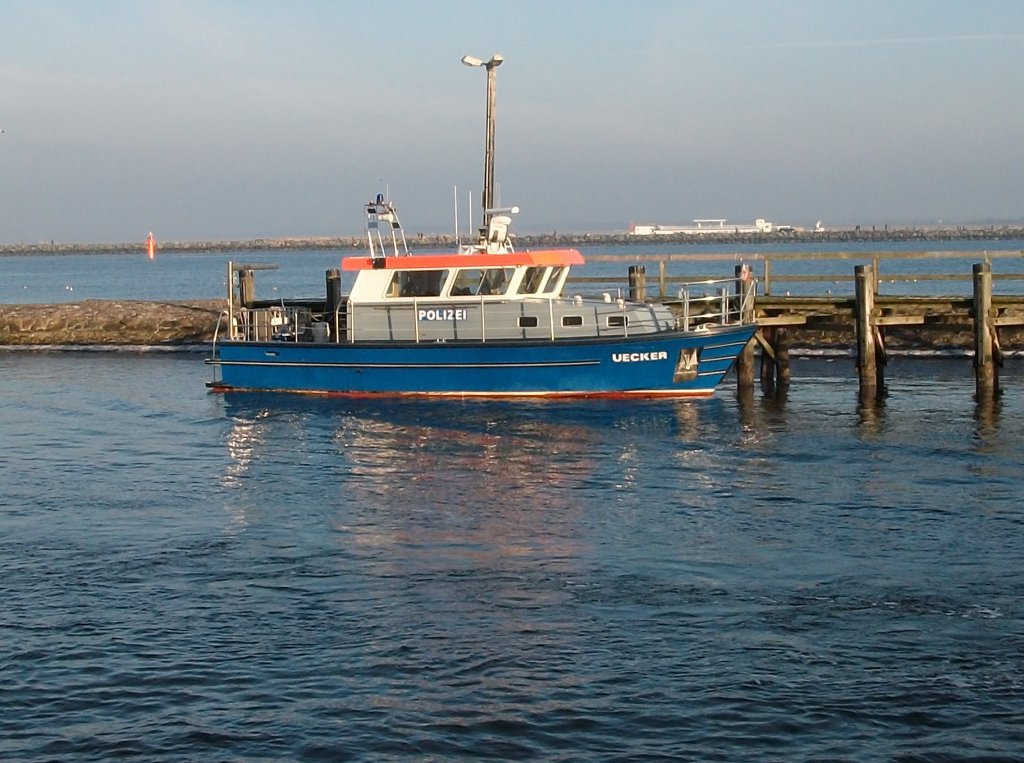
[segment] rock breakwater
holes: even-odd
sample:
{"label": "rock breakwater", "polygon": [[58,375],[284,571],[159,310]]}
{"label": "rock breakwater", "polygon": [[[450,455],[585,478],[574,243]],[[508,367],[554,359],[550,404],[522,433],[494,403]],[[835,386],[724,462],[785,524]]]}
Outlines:
{"label": "rock breakwater", "polygon": [[75,346],[103,345],[107,346],[144,345],[148,346],[200,344],[212,339],[220,312],[226,308],[225,300],[158,302],[123,300],[86,300],[81,302],[37,305],[0,305],[0,345],[15,346],[45,346],[52,345]]}

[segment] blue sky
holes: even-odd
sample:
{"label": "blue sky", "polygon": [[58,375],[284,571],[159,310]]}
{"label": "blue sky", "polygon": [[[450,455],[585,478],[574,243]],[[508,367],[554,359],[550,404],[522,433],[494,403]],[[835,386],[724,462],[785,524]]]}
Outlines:
{"label": "blue sky", "polygon": [[0,12],[0,243],[133,241],[152,230],[160,241],[361,234],[363,203],[379,192],[390,193],[410,234],[452,231],[455,188],[464,230],[471,198],[477,223],[483,163],[485,72],[460,65],[462,55],[506,57],[497,77],[496,175],[502,203],[520,205],[519,232],[622,231],[632,222],[682,224],[699,217],[723,217],[740,224],[758,217],[799,225],[964,223],[1024,219],[1024,8],[1022,0],[731,0],[513,1],[504,3],[452,0],[371,2],[140,0],[2,0]]}

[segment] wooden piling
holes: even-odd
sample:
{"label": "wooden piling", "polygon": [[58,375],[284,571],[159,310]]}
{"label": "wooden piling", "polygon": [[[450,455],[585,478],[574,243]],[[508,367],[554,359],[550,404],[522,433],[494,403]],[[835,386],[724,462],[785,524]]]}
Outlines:
{"label": "wooden piling", "polygon": [[326,300],[325,311],[328,318],[333,326],[333,319],[336,312],[343,303],[342,296],[341,273],[339,269],[328,269],[326,272]]}
{"label": "wooden piling", "polygon": [[776,325],[769,325],[760,328],[755,338],[761,349],[761,364],[760,377],[762,389],[767,393],[772,394],[778,391],[785,391],[789,386],[791,375],[789,359],[788,336],[784,327]]}
{"label": "wooden piling", "polygon": [[998,394],[998,379],[997,362],[999,353],[996,329],[993,321],[992,298],[992,276],[990,262],[973,264],[974,366],[977,398],[982,399],[991,399]]}
{"label": "wooden piling", "polygon": [[750,341],[743,349],[738,356],[735,364],[737,384],[742,389],[753,389],[754,384],[755,346],[755,342]]}
{"label": "wooden piling", "polygon": [[789,386],[791,378],[790,359],[789,354],[788,333],[786,328],[780,326],[776,328],[775,337],[775,359],[776,379],[777,389],[784,390]]}
{"label": "wooden piling", "polygon": [[629,295],[630,301],[639,302],[646,302],[646,271],[645,266],[641,265],[629,266],[628,273]]}
{"label": "wooden piling", "polygon": [[245,307],[250,306],[255,300],[255,296],[254,273],[253,269],[247,267],[238,271],[240,304]]}
{"label": "wooden piling", "polygon": [[775,338],[778,328],[774,326],[768,326],[760,329],[758,333],[758,342],[761,347],[760,379],[762,390],[771,393],[776,389],[777,374],[775,346]]}
{"label": "wooden piling", "polygon": [[884,384],[884,363],[879,362],[884,349],[880,344],[881,337],[874,320],[875,277],[873,267],[869,265],[856,265],[855,270],[855,320],[857,340],[857,367],[862,398],[877,395]]}
{"label": "wooden piling", "polygon": [[[738,389],[745,392],[754,388],[754,362],[756,341],[751,339],[739,354],[735,365]],[[745,296],[752,282],[748,281],[750,270],[745,266],[738,264],[735,268],[737,300],[739,300],[743,319],[752,322],[755,316],[755,300],[756,289],[750,289],[750,300],[745,302]]]}

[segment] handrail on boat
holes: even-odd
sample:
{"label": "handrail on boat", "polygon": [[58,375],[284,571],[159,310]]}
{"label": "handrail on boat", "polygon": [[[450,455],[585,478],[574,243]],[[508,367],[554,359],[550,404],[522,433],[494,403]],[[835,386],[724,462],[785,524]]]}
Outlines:
{"label": "handrail on boat", "polygon": [[[395,339],[394,330],[409,331],[409,338],[416,343],[468,338],[462,330],[472,328],[466,324],[453,336],[437,335],[433,327],[428,331],[418,318],[424,301],[413,298],[410,303],[357,306],[348,301],[335,305],[331,314],[318,313],[307,305],[271,305],[237,308],[237,316],[224,312],[219,316],[214,341],[220,341],[221,321],[227,314],[232,323],[227,324],[231,340],[350,343],[374,337],[361,336],[357,330],[364,310],[383,311],[391,316],[380,325],[384,332],[377,339]],[[752,277],[687,281],[679,291],[675,325],[686,330],[699,326],[744,324],[753,321],[753,298],[757,283]],[[552,342],[562,335],[558,327],[558,318],[565,312],[555,304],[582,304],[577,297],[528,297],[523,301],[538,305],[547,302],[547,310],[532,310],[533,317],[540,319],[537,326],[501,326],[494,336],[487,307],[508,300],[479,296],[477,300],[457,302],[457,309],[479,310],[478,341],[510,339],[521,335],[524,330],[534,337],[537,331],[545,332]],[[646,315],[642,304],[620,299],[598,311],[598,334],[628,337],[644,332],[647,322],[658,319]],[[607,294],[604,301],[613,302]],[[549,325],[543,326],[544,316]]]}
{"label": "handrail on boat", "polygon": [[341,344],[340,323],[340,314],[342,305],[340,302],[335,307],[333,316],[334,322],[334,332],[332,340],[335,343]]}
{"label": "handrail on boat", "polygon": [[[435,336],[435,332],[425,333],[424,326],[419,319],[420,310],[426,303],[414,298],[409,302],[393,305],[377,303],[363,306],[350,305],[345,342],[392,340],[396,338],[395,331],[408,331],[407,340],[417,344],[450,341],[466,337],[452,336]],[[556,309],[558,304],[581,304],[576,297],[563,297],[552,299],[541,297],[524,299],[526,303],[546,304],[546,310],[542,308],[529,315],[539,320],[536,326],[514,325],[501,327],[495,332],[490,325],[487,307],[517,301],[508,299],[494,300],[481,297],[476,301],[460,302],[458,309],[478,310],[478,314],[465,317],[475,319],[478,332],[472,338],[476,341],[502,341],[521,337],[525,329],[534,339],[544,335],[550,341],[557,341],[565,336],[559,333],[559,320],[563,312]],[[619,321],[600,325],[597,334],[627,337],[635,336],[637,330],[654,329],[661,325],[656,317],[648,316],[642,305],[621,299],[616,300],[606,299],[609,304],[597,317],[602,321],[608,318],[615,318]],[[363,322],[360,317],[367,311],[383,313],[391,317],[382,320],[380,332],[372,336],[356,332],[356,325]],[[470,322],[464,323],[464,328],[471,329]],[[447,302],[443,307],[452,308]],[[727,303],[736,297],[730,296]],[[730,310],[730,316],[737,311]]]}
{"label": "handrail on boat", "polygon": [[754,295],[756,290],[756,279],[723,278],[684,282],[678,293],[682,315],[680,321],[682,328],[688,330],[697,325],[717,324],[724,326],[752,321]]}
{"label": "handrail on boat", "polygon": [[228,317],[228,325],[230,330],[230,314],[229,310],[219,310],[217,321],[215,325],[211,343],[211,350],[210,357],[204,361],[205,363],[214,365],[213,379],[216,384],[219,365],[216,363],[217,355],[217,347],[222,319]]}
{"label": "handrail on boat", "polygon": [[230,328],[230,314],[228,310],[221,310],[218,314],[217,321],[214,330],[211,345],[212,352],[215,353],[221,325],[221,322],[224,317],[229,317],[229,322],[228,324]]}

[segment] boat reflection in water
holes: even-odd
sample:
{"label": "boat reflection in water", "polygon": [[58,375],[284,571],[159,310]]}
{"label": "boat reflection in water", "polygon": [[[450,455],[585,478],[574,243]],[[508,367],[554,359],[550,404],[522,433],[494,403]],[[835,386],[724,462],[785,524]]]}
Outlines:
{"label": "boat reflection in water", "polygon": [[[587,526],[602,519],[597,515],[584,516],[584,506],[632,499],[644,481],[660,481],[669,489],[685,475],[702,489],[715,483],[714,470],[702,439],[718,436],[723,418],[737,420],[728,401],[653,401],[625,406],[608,401],[542,402],[385,400],[363,401],[267,393],[223,396],[230,423],[225,486],[242,491],[232,510],[235,526],[248,525],[255,517],[281,511],[297,494],[305,497],[307,511],[325,512],[324,522],[356,549],[389,548],[405,555],[443,553],[467,559],[483,554],[541,556],[549,560],[579,556],[586,544]],[[705,500],[687,492],[680,496],[691,502]],[[663,450],[667,437],[674,450]]]}
{"label": "boat reflection in water", "polygon": [[[316,470],[310,485],[323,491],[312,510],[327,511],[326,522],[355,547],[402,547],[404,555],[421,549],[447,548],[446,553],[471,556],[484,549],[498,549],[501,555],[532,554],[540,544],[568,543],[578,510],[572,488],[586,481],[594,466],[595,429],[580,420],[546,421],[540,409],[520,415],[510,406],[433,401],[416,405],[407,401],[349,401],[311,397],[245,394],[225,396],[231,428],[227,438],[229,460],[224,483],[247,491],[257,504],[269,499],[288,500],[286,493],[260,486],[280,481],[275,475],[284,467],[296,474]],[[247,512],[271,512],[274,508],[248,502]]]}

